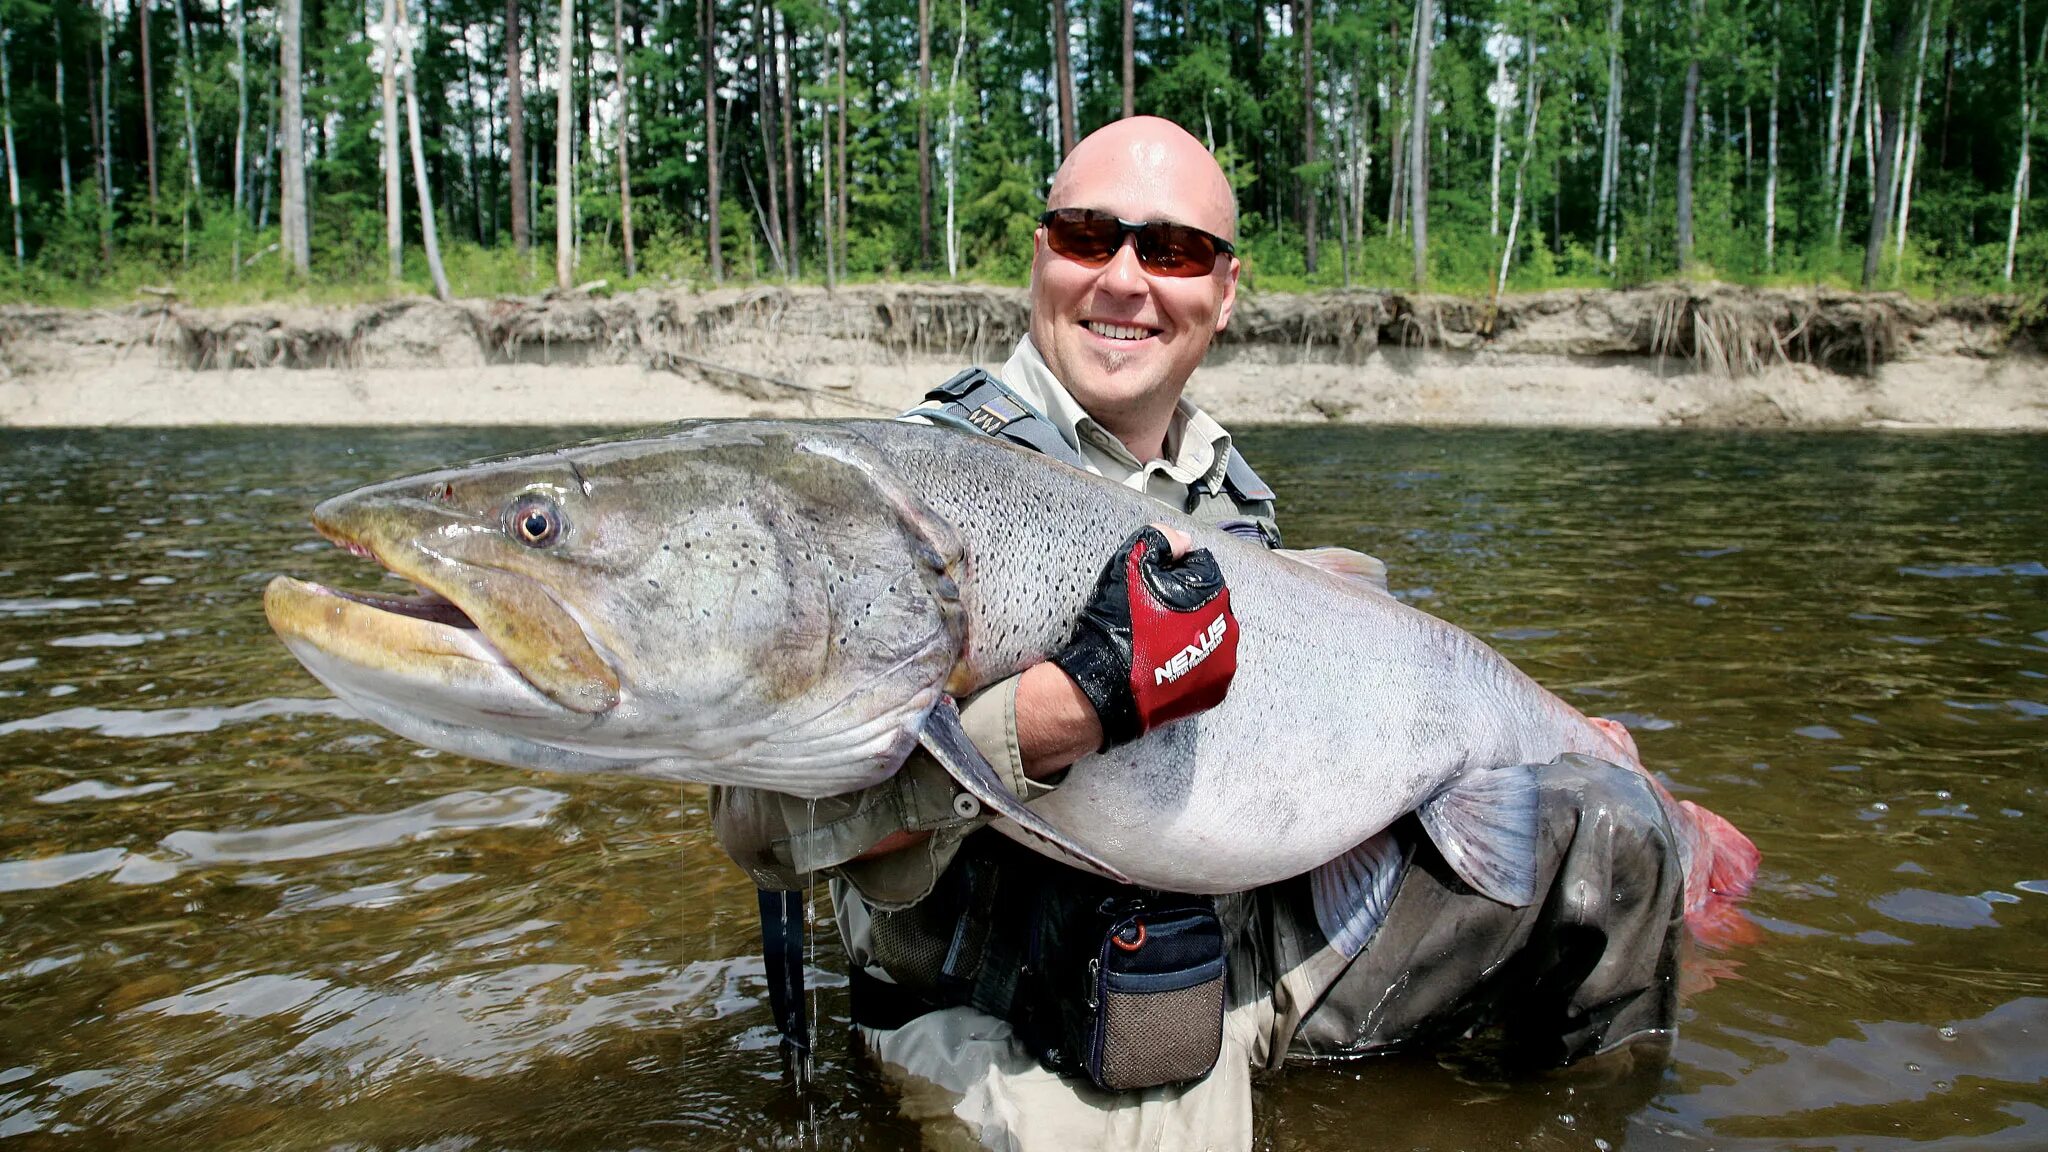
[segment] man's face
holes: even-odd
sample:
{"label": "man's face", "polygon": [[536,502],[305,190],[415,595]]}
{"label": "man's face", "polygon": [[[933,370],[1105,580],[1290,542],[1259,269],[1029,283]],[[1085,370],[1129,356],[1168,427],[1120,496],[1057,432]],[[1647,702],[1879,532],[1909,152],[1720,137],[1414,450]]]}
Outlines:
{"label": "man's face", "polygon": [[[1213,271],[1200,277],[1172,277],[1149,272],[1138,261],[1134,241],[1129,236],[1108,263],[1094,268],[1051,251],[1043,227],[1036,232],[1031,291],[1031,336],[1050,369],[1084,409],[1113,431],[1177,399],[1217,332],[1226,327],[1233,309],[1239,264],[1234,256],[1220,256]],[[1219,201],[1212,182],[1185,178],[1176,165],[1135,149],[1119,149],[1055,186],[1048,208],[1093,208],[1133,222],[1163,220],[1190,225],[1229,239],[1234,230],[1227,201]]]}

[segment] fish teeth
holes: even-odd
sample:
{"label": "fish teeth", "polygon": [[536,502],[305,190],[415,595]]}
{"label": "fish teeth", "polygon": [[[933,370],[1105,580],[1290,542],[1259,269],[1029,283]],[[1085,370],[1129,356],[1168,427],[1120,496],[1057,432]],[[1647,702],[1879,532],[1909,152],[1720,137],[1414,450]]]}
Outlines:
{"label": "fish teeth", "polygon": [[1146,338],[1152,334],[1149,329],[1132,326],[1111,324],[1089,320],[1086,325],[1091,332],[1108,339],[1127,340],[1138,340]]}

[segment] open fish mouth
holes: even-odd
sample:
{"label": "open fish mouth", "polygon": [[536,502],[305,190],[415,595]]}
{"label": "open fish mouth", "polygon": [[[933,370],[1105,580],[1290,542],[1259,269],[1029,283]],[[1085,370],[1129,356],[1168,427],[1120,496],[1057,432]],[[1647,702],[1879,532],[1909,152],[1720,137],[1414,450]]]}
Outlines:
{"label": "open fish mouth", "polygon": [[308,667],[338,691],[371,692],[399,704],[415,692],[443,698],[462,697],[494,714],[511,707],[526,713],[563,709],[589,716],[611,711],[620,700],[620,679],[570,610],[536,578],[502,568],[466,562],[417,543],[376,516],[322,508],[314,518],[319,532],[351,553],[372,561],[413,586],[411,592],[357,591],[279,575],[265,589],[265,612],[273,627]]}

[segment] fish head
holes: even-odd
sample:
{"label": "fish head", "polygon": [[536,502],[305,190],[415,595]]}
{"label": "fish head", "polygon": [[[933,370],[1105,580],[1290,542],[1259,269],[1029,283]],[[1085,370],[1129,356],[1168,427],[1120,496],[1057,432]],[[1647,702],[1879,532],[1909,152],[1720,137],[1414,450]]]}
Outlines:
{"label": "fish head", "polygon": [[312,519],[321,533],[417,587],[419,595],[359,594],[279,576],[265,592],[273,628],[310,671],[380,724],[428,745],[503,763],[553,770],[620,770],[696,782],[744,784],[817,797],[882,780],[900,764],[960,659],[963,625],[955,577],[961,553],[953,534],[906,491],[881,456],[851,428],[833,425],[704,423],[672,433],[442,471],[361,489],[319,504]]}

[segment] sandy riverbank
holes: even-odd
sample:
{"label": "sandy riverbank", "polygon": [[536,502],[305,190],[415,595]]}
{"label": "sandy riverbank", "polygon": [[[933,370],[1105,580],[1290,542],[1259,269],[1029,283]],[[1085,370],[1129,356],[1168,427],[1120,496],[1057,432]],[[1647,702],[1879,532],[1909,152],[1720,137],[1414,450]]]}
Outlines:
{"label": "sandy riverbank", "polygon": [[[1021,290],[907,284],[903,286],[637,294],[611,299],[400,301],[351,309],[190,309],[156,304],[118,311],[0,309],[0,426],[260,424],[641,424],[689,417],[892,415],[966,362],[1000,365],[1025,321]],[[2048,429],[2048,325],[2008,301],[1965,301],[1936,306],[1896,297],[1661,287],[1627,292],[1554,293],[1506,300],[1494,314],[1475,302],[1374,292],[1250,299],[1191,387],[1193,396],[1227,423],[1290,422],[1640,426]]]}

